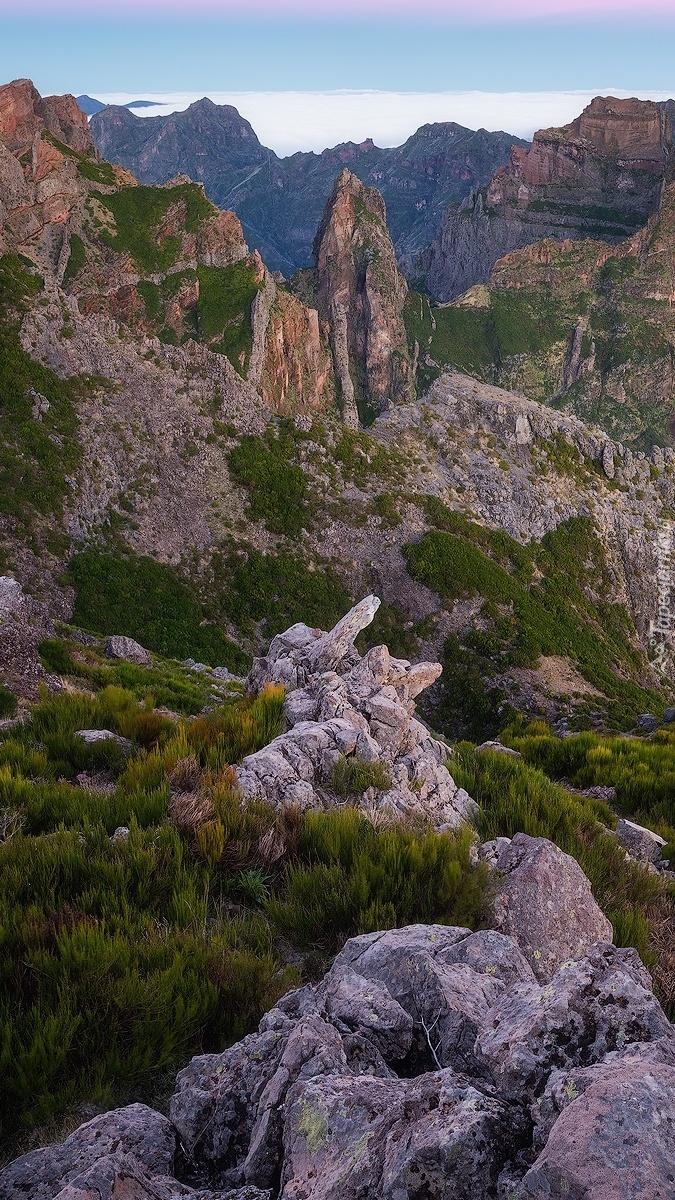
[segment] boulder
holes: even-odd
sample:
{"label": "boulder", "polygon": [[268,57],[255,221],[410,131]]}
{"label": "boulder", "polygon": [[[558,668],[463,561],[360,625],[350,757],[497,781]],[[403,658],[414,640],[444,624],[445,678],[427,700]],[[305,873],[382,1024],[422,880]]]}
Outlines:
{"label": "boulder", "polygon": [[114,741],[124,751],[128,753],[133,749],[133,745],[130,740],[107,729],[86,729],[76,731],[75,736],[80,737],[88,747],[106,741]]}
{"label": "boulder", "polygon": [[[168,1176],[172,1175],[176,1142],[175,1130],[167,1118],[141,1104],[132,1105],[100,1115],[81,1126],[60,1145],[30,1151],[0,1171],[0,1200],[52,1200],[70,1184],[75,1190],[71,1193],[73,1200],[78,1190],[73,1182],[92,1169],[91,1183],[78,1189],[85,1197],[94,1190],[93,1179],[99,1168],[109,1179],[120,1166],[118,1155],[128,1156],[134,1172],[140,1171],[148,1176]],[[101,1168],[101,1161],[112,1155],[115,1161]]]}
{"label": "boulder", "polygon": [[496,860],[495,868],[507,876],[494,897],[493,926],[515,939],[540,982],[549,980],[561,964],[579,954],[595,943],[613,940],[612,926],[593,898],[589,881],[574,858],[564,853],[548,840],[517,833],[508,846],[504,846]]}
{"label": "boulder", "polygon": [[627,851],[631,857],[641,862],[658,864],[661,860],[663,848],[667,845],[666,840],[651,830],[626,819],[620,819],[617,824],[616,831],[617,838]]}
{"label": "boulder", "polygon": [[562,1112],[553,1126],[544,1150],[524,1178],[522,1187],[523,1197],[548,1197],[566,1200],[633,1200],[638,1196],[653,1200],[672,1200],[675,1190],[675,1066],[639,1061],[620,1065],[604,1073]]}
{"label": "boulder", "polygon": [[144,666],[150,665],[151,659],[149,652],[141,645],[132,638],[120,635],[115,635],[107,638],[105,645],[105,653],[107,657],[126,661]]}
{"label": "boulder", "polygon": [[649,975],[634,950],[599,945],[567,964],[544,986],[530,981],[517,981],[490,1009],[476,1041],[476,1054],[505,1097],[517,1097],[529,1106],[543,1090],[552,1071],[601,1062],[610,1052],[623,1049],[633,1043],[656,1041],[673,1036],[672,1028],[651,990]]}

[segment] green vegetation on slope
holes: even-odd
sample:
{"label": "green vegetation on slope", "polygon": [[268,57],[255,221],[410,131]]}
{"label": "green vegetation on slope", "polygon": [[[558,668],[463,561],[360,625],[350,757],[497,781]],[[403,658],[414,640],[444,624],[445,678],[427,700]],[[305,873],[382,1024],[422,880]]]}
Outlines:
{"label": "green vegetation on slope", "polygon": [[80,449],[77,437],[78,425],[74,402],[83,387],[96,385],[100,382],[76,378],[64,381],[29,357],[21,345],[18,334],[21,317],[31,301],[42,289],[42,280],[27,269],[23,261],[15,255],[6,255],[0,259],[0,516],[13,533],[24,538],[34,535],[45,517],[49,526],[44,528],[47,541],[55,541],[65,498],[80,461]]}
{"label": "green vegetation on slope", "polygon": [[453,736],[463,731],[477,738],[494,733],[509,719],[504,690],[489,681],[511,667],[534,667],[542,654],[568,657],[602,696],[593,698],[594,709],[602,711],[609,727],[629,728],[640,711],[663,711],[663,698],[639,683],[646,662],[635,646],[632,627],[624,607],[612,602],[613,589],[601,545],[589,518],[574,518],[525,548],[503,532],[486,530],[435,504],[435,520],[457,531],[433,530],[403,550],[410,575],[434,590],[448,606],[461,597],[478,597],[483,600],[478,628],[447,638],[444,654],[445,674],[441,699],[433,714],[441,729]]}
{"label": "green vegetation on slope", "polygon": [[256,281],[255,267],[248,261],[242,261],[223,268],[201,266],[197,268],[200,292],[197,313],[198,330],[201,338],[209,344],[209,348],[225,355],[240,374],[246,378],[252,347],[253,334],[252,321],[252,305],[260,285]]}
{"label": "green vegetation on slope", "polygon": [[181,243],[180,235],[182,231],[195,232],[201,222],[209,218],[214,210],[197,184],[187,183],[171,188],[140,186],[123,187],[110,194],[96,193],[96,198],[100,204],[109,209],[115,219],[115,232],[99,231],[99,239],[119,253],[129,253],[142,271],[153,273],[169,269],[176,262]]}
{"label": "green vegetation on slope", "polygon": [[270,425],[263,436],[244,435],[229,455],[229,467],[236,481],[246,487],[249,498],[249,512],[252,519],[263,520],[271,532],[296,538],[304,528],[311,528],[313,507],[308,478],[296,461],[298,435],[291,421],[279,421],[276,431]]}
{"label": "green vegetation on slope", "polygon": [[[379,832],[354,812],[282,815],[262,804],[241,805],[228,764],[269,741],[280,728],[283,692],[271,688],[254,702],[237,702],[178,727],[150,712],[120,688],[106,688],[98,696],[60,695],[39,705],[29,722],[0,739],[0,799],[4,840],[0,842],[0,925],[4,944],[0,980],[0,1063],[6,1083],[0,1103],[5,1145],[26,1126],[42,1125],[82,1100],[111,1104],[130,1098],[152,1100],[162,1074],[177,1070],[191,1053],[218,1050],[251,1029],[277,996],[299,981],[298,969],[284,966],[279,935],[320,955],[336,950],[346,936],[419,919],[477,925],[484,917],[485,872],[470,865],[468,834],[440,837],[399,827]],[[127,759],[110,743],[87,748],[74,734],[77,728],[104,726],[131,738],[138,749]],[[104,790],[88,791],[66,781],[82,770],[103,773]],[[130,828],[128,838],[112,842],[108,836],[122,823]],[[157,718],[151,738],[148,720]]]}
{"label": "green vegetation on slope", "polygon": [[108,634],[121,634],[135,638],[149,649],[176,658],[194,657],[211,665],[224,665],[235,671],[247,670],[248,659],[218,628],[205,622],[201,606],[193,597],[187,585],[169,566],[129,552],[124,557],[96,549],[87,549],[75,555],[69,566],[69,576],[77,591],[71,620],[85,628]]}

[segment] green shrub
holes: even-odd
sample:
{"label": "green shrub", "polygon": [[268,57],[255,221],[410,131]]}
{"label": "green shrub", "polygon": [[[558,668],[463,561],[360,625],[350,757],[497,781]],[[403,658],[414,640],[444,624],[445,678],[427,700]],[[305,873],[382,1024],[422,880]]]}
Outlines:
{"label": "green shrub", "polygon": [[365,791],[372,787],[379,791],[388,791],[392,786],[392,778],[382,762],[367,763],[353,757],[347,758],[343,756],[339,759],[334,768],[330,783],[331,789],[339,795],[346,796],[362,796]]}
{"label": "green shrub", "polygon": [[84,267],[86,263],[86,252],[84,243],[78,234],[72,233],[70,239],[70,254],[63,278],[63,283],[65,287]]}
{"label": "green shrub", "polygon": [[304,528],[312,528],[312,507],[307,475],[293,460],[296,452],[295,440],[288,424],[281,423],[275,434],[270,428],[264,437],[244,435],[229,455],[229,467],[236,481],[247,489],[250,515],[253,520],[263,520],[271,532],[296,538]]}
{"label": "green shrub", "polygon": [[247,670],[249,660],[218,628],[204,623],[203,611],[181,579],[169,566],[128,552],[123,558],[103,551],[91,549],[78,554],[70,561],[69,574],[76,589],[76,598],[72,618],[74,623],[99,632],[123,634],[134,638],[152,650],[176,658],[194,657],[212,665],[224,665],[235,671]]}
{"label": "green shrub", "polygon": [[110,194],[96,193],[97,202],[110,210],[115,220],[115,233],[111,234],[104,230],[99,231],[98,238],[117,252],[131,254],[140,269],[150,274],[168,270],[176,262],[181,244],[178,233],[161,232],[171,208],[176,210],[172,227],[194,233],[201,223],[212,215],[214,210],[197,184],[187,183],[171,188],[139,186],[123,187]]}
{"label": "green shrub", "polygon": [[0,719],[14,718],[18,710],[18,701],[16,695],[6,687],[0,684]]}

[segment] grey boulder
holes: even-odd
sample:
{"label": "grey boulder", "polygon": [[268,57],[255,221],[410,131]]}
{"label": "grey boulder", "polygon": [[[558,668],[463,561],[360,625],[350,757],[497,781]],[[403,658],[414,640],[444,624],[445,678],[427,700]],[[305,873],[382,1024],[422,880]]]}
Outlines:
{"label": "grey boulder", "polygon": [[107,638],[105,645],[105,653],[107,657],[146,666],[150,664],[151,660],[149,652],[140,644],[130,637],[119,635],[114,635]]}
{"label": "grey boulder", "polygon": [[493,866],[506,877],[494,897],[493,926],[514,938],[538,979],[544,982],[550,979],[562,963],[578,955],[597,942],[611,942],[613,934],[611,925],[593,898],[589,881],[576,861],[548,840],[517,833],[509,844],[502,846]]}

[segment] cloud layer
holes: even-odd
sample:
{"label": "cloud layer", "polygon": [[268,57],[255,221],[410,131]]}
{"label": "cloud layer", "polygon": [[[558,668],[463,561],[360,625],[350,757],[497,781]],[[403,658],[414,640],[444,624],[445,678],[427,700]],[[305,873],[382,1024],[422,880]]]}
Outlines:
{"label": "cloud layer", "polygon": [[[481,91],[414,93],[371,91],[292,92],[207,92],[215,103],[233,105],[252,125],[262,143],[283,156],[302,150],[317,151],[347,141],[363,142],[369,136],[380,146],[399,146],[422,124],[439,121],[453,121],[471,128],[500,129],[520,137],[530,138],[536,128],[561,125],[571,121],[597,94],[630,95],[621,89],[600,88],[588,91],[490,93]],[[159,101],[161,106],[136,111],[137,116],[165,115],[185,108],[204,93],[160,93],[156,94],[96,93],[97,97],[108,103],[124,104],[139,98]],[[643,99],[666,99],[666,92],[641,92]]]}

